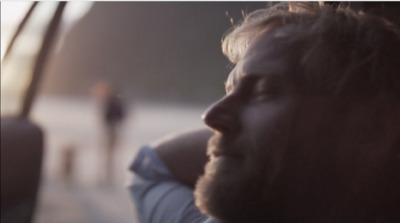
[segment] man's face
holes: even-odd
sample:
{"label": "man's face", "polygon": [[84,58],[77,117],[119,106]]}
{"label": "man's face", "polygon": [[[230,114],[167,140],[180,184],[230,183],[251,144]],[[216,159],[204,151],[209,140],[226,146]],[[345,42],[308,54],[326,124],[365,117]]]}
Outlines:
{"label": "man's face", "polygon": [[272,188],[276,177],[280,172],[281,164],[290,139],[293,121],[300,98],[294,79],[296,68],[289,55],[288,49],[281,45],[276,45],[276,40],[265,34],[253,43],[232,71],[226,83],[227,95],[210,107],[206,112],[204,118],[205,123],[215,131],[215,135],[209,142],[208,152],[211,158],[206,167],[206,175],[202,177],[197,186],[196,193],[197,204],[211,215],[220,217],[228,222],[249,222],[249,216],[257,221],[259,212],[256,207],[266,207],[265,201],[273,199],[267,189]]}
{"label": "man's face", "polygon": [[[386,153],[382,148],[384,144],[389,145],[398,135],[395,131],[386,137],[380,129],[386,129],[390,126],[379,126],[378,130],[370,124],[376,122],[378,116],[368,103],[355,103],[342,106],[333,96],[312,94],[304,90],[304,86],[299,85],[298,78],[302,75],[293,48],[278,39],[272,34],[263,34],[254,41],[230,74],[226,84],[227,95],[210,107],[204,115],[204,122],[216,132],[210,140],[208,151],[210,162],[206,165],[205,174],[199,180],[195,190],[196,203],[203,212],[226,222],[286,222],[278,219],[286,218],[304,222],[329,222],[325,219],[340,219],[339,213],[351,217],[368,214],[363,206],[378,196],[376,184],[382,174],[380,167],[385,161]],[[393,128],[397,125],[388,122]],[[377,98],[376,103],[382,103]]]}

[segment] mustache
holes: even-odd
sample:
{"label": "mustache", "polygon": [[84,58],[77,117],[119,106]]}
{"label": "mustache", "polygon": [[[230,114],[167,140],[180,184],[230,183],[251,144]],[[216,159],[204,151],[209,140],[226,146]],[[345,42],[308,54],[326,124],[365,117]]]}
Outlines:
{"label": "mustache", "polygon": [[217,157],[222,156],[238,158],[243,158],[245,157],[246,147],[241,143],[237,142],[237,140],[232,138],[229,138],[218,133],[216,133],[209,139],[207,147],[207,155],[210,157]]}

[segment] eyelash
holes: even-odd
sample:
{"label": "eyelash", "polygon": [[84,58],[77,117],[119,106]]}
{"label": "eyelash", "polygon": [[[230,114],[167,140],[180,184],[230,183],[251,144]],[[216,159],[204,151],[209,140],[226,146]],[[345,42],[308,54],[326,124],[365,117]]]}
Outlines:
{"label": "eyelash", "polygon": [[268,85],[265,83],[259,83],[255,85],[251,93],[251,96],[254,101],[261,102],[266,101],[270,99],[273,93],[273,92],[270,86],[266,86]]}
{"label": "eyelash", "polygon": [[258,89],[257,87],[253,90],[252,95],[252,99],[256,100],[254,101],[260,101],[258,102],[269,100],[271,96],[272,93],[270,89],[266,87],[262,87],[262,89]]}
{"label": "eyelash", "polygon": [[242,81],[236,90],[231,89],[227,91],[227,94],[233,93],[233,91],[238,92],[240,96],[241,94],[242,99],[247,100],[245,99],[246,97],[249,102],[264,102],[269,101],[274,94],[274,89],[267,80],[262,79],[255,77],[253,78],[248,78],[244,81]]}

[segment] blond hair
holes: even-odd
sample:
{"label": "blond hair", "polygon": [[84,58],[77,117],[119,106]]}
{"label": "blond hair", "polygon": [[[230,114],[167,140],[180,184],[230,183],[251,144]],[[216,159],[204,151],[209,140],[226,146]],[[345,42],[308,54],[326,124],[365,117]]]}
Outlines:
{"label": "blond hair", "polygon": [[400,99],[400,31],[394,24],[385,19],[360,12],[356,12],[348,8],[340,7],[336,8],[326,5],[317,3],[295,2],[283,2],[264,9],[257,10],[248,15],[243,21],[228,32],[222,39],[222,51],[233,63],[237,62],[252,42],[256,38],[262,33],[277,29],[281,29],[279,37],[292,46],[296,46],[296,50],[300,51],[299,63],[303,73],[301,78],[310,90],[314,90],[320,93],[331,93],[351,95],[367,98],[380,93],[386,93]]}

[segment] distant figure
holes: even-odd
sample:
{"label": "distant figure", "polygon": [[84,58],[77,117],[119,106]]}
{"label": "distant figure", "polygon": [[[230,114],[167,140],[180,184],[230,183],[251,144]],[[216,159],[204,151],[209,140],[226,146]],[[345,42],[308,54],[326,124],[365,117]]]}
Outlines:
{"label": "distant figure", "polygon": [[103,119],[105,127],[106,133],[106,164],[105,162],[106,168],[106,182],[112,182],[113,178],[113,171],[115,151],[117,146],[117,142],[119,137],[119,128],[125,116],[123,103],[120,97],[114,91],[110,89],[109,93],[106,97],[104,103],[104,108]]}
{"label": "distant figure", "polygon": [[72,144],[68,144],[63,148],[62,153],[61,171],[61,175],[65,181],[71,181],[73,176],[74,168],[74,161],[76,153],[76,149],[74,145]]}
{"label": "distant figure", "polygon": [[113,179],[113,171],[115,151],[118,143],[119,133],[119,129],[125,117],[125,107],[123,102],[120,96],[106,81],[101,81],[96,83],[92,90],[92,92],[96,99],[102,103],[102,119],[105,131],[105,151],[104,155],[105,175],[105,182],[111,183]]}

